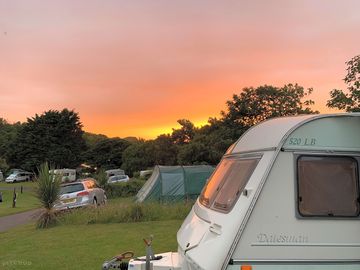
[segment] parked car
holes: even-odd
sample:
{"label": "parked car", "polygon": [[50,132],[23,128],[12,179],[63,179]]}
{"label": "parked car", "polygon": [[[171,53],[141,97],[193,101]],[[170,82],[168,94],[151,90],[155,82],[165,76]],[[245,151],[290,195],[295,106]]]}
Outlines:
{"label": "parked car", "polygon": [[69,183],[65,184],[62,184],[60,190],[60,198],[58,202],[53,206],[57,210],[63,210],[80,207],[89,206],[93,205],[95,207],[101,204],[106,204],[106,196],[105,191],[98,186],[96,180],[92,178],[87,178],[76,182]]}
{"label": "parked car", "polygon": [[108,182],[109,183],[125,182],[129,181],[129,176],[127,175],[116,175],[109,177]]}
{"label": "parked car", "polygon": [[31,180],[34,174],[26,171],[15,171],[9,175],[6,179],[5,182],[9,183],[13,183],[27,181]]}

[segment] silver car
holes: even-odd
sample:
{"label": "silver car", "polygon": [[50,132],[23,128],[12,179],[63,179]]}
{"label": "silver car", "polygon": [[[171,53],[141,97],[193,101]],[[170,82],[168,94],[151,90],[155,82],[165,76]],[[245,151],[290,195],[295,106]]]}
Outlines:
{"label": "silver car", "polygon": [[102,203],[106,203],[106,198],[105,191],[98,186],[94,178],[88,178],[79,181],[61,185],[60,194],[60,198],[58,202],[53,206],[57,210],[64,210],[79,207],[87,206],[92,205],[96,207]]}
{"label": "silver car", "polygon": [[6,184],[7,183],[13,183],[27,181],[31,180],[33,176],[33,174],[29,172],[23,171],[16,171],[12,173],[5,179]]}
{"label": "silver car", "polygon": [[127,175],[116,175],[109,177],[109,178],[107,182],[111,184],[111,183],[124,182],[128,182],[129,180],[129,176]]}

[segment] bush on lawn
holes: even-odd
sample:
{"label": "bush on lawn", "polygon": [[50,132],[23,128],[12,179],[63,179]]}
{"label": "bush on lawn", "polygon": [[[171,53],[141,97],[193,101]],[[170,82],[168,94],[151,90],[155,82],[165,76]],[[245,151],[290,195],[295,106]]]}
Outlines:
{"label": "bush on lawn", "polygon": [[91,208],[75,209],[63,213],[59,218],[61,224],[66,225],[76,225],[95,224],[118,223],[153,221],[172,220],[183,220],[190,211],[190,210],[194,202],[181,202],[173,204],[145,203],[125,202],[120,202],[110,203],[107,205],[96,208]]}
{"label": "bush on lawn", "polygon": [[106,194],[108,198],[124,197],[128,197],[135,196],[141,188],[144,185],[145,181],[138,179],[131,179],[130,181],[121,183],[115,183],[106,185],[105,188]]}

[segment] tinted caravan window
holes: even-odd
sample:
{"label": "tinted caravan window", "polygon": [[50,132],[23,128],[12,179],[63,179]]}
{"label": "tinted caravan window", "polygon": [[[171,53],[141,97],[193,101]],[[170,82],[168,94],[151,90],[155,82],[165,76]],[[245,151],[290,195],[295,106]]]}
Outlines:
{"label": "tinted caravan window", "polygon": [[208,207],[218,210],[228,212],[234,205],[249,179],[260,159],[259,157],[253,158],[228,157],[223,159],[212,176],[209,180],[202,193],[200,196],[200,203]]}
{"label": "tinted caravan window", "polygon": [[357,162],[354,158],[348,157],[311,156],[310,156],[302,156],[298,158],[297,166],[298,168],[298,209],[301,216],[320,216],[353,217],[359,215],[359,192],[358,167]]}

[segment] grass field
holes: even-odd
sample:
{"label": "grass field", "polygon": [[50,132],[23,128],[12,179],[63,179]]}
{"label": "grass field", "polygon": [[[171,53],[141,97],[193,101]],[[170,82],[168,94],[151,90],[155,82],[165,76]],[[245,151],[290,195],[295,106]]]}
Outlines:
{"label": "grass field", "polygon": [[20,186],[26,187],[29,188],[33,188],[38,184],[35,182],[27,182],[11,183],[7,183],[3,181],[1,182],[0,183],[0,188],[14,188],[12,187],[20,188]]}
{"label": "grass field", "polygon": [[[5,183],[0,183],[0,191],[2,194],[3,201],[0,205],[0,217],[13,214],[22,212],[37,208],[39,207],[39,203],[37,199],[34,194],[34,190],[36,183],[28,182],[22,183],[9,184]],[[16,204],[16,208],[12,208],[13,188],[15,188],[18,195]],[[21,184],[24,187],[22,195],[20,192]]]}
{"label": "grass field", "polygon": [[190,211],[193,203],[189,202],[181,202],[169,204],[161,204],[153,202],[140,204],[133,202],[133,197],[128,197],[126,198],[122,198],[110,199],[107,204],[107,205],[96,208],[84,208],[74,209],[70,211],[61,213],[59,217],[59,225],[77,225],[98,224],[117,223],[140,222],[152,221],[173,220],[184,220]]}
{"label": "grass field", "polygon": [[[150,204],[138,205],[134,203],[132,197],[118,198],[109,200],[107,205],[96,208],[86,208],[70,211],[61,216],[60,221],[57,226],[47,229],[36,229],[34,223],[12,229],[6,232],[0,233],[0,270],[26,269],[30,270],[55,269],[101,269],[102,263],[116,255],[126,251],[133,251],[137,257],[145,255],[145,246],[142,239],[154,235],[153,247],[155,254],[177,250],[176,234],[191,206],[187,204],[168,205]],[[18,197],[17,208],[11,209],[12,190],[1,190],[5,202],[0,204],[0,216],[6,215],[39,207],[38,202],[33,193],[34,183],[25,183],[28,188],[20,195],[20,184],[9,185],[1,183],[0,187],[17,187]],[[128,222],[132,220],[143,222]]]}
{"label": "grass field", "polygon": [[30,224],[4,233],[0,233],[0,269],[8,270],[13,269],[45,270],[52,269],[70,269],[74,270],[81,269],[101,269],[102,262],[120,253],[127,251],[131,251],[135,252],[135,256],[141,256],[145,254],[145,247],[142,239],[147,238],[150,234],[154,235],[153,245],[154,253],[158,253],[170,251],[176,251],[177,247],[176,238],[176,233],[183,220],[169,220],[165,221],[110,224],[80,225],[74,226],[75,225],[60,226],[49,229],[41,230],[35,229],[35,224]]}

